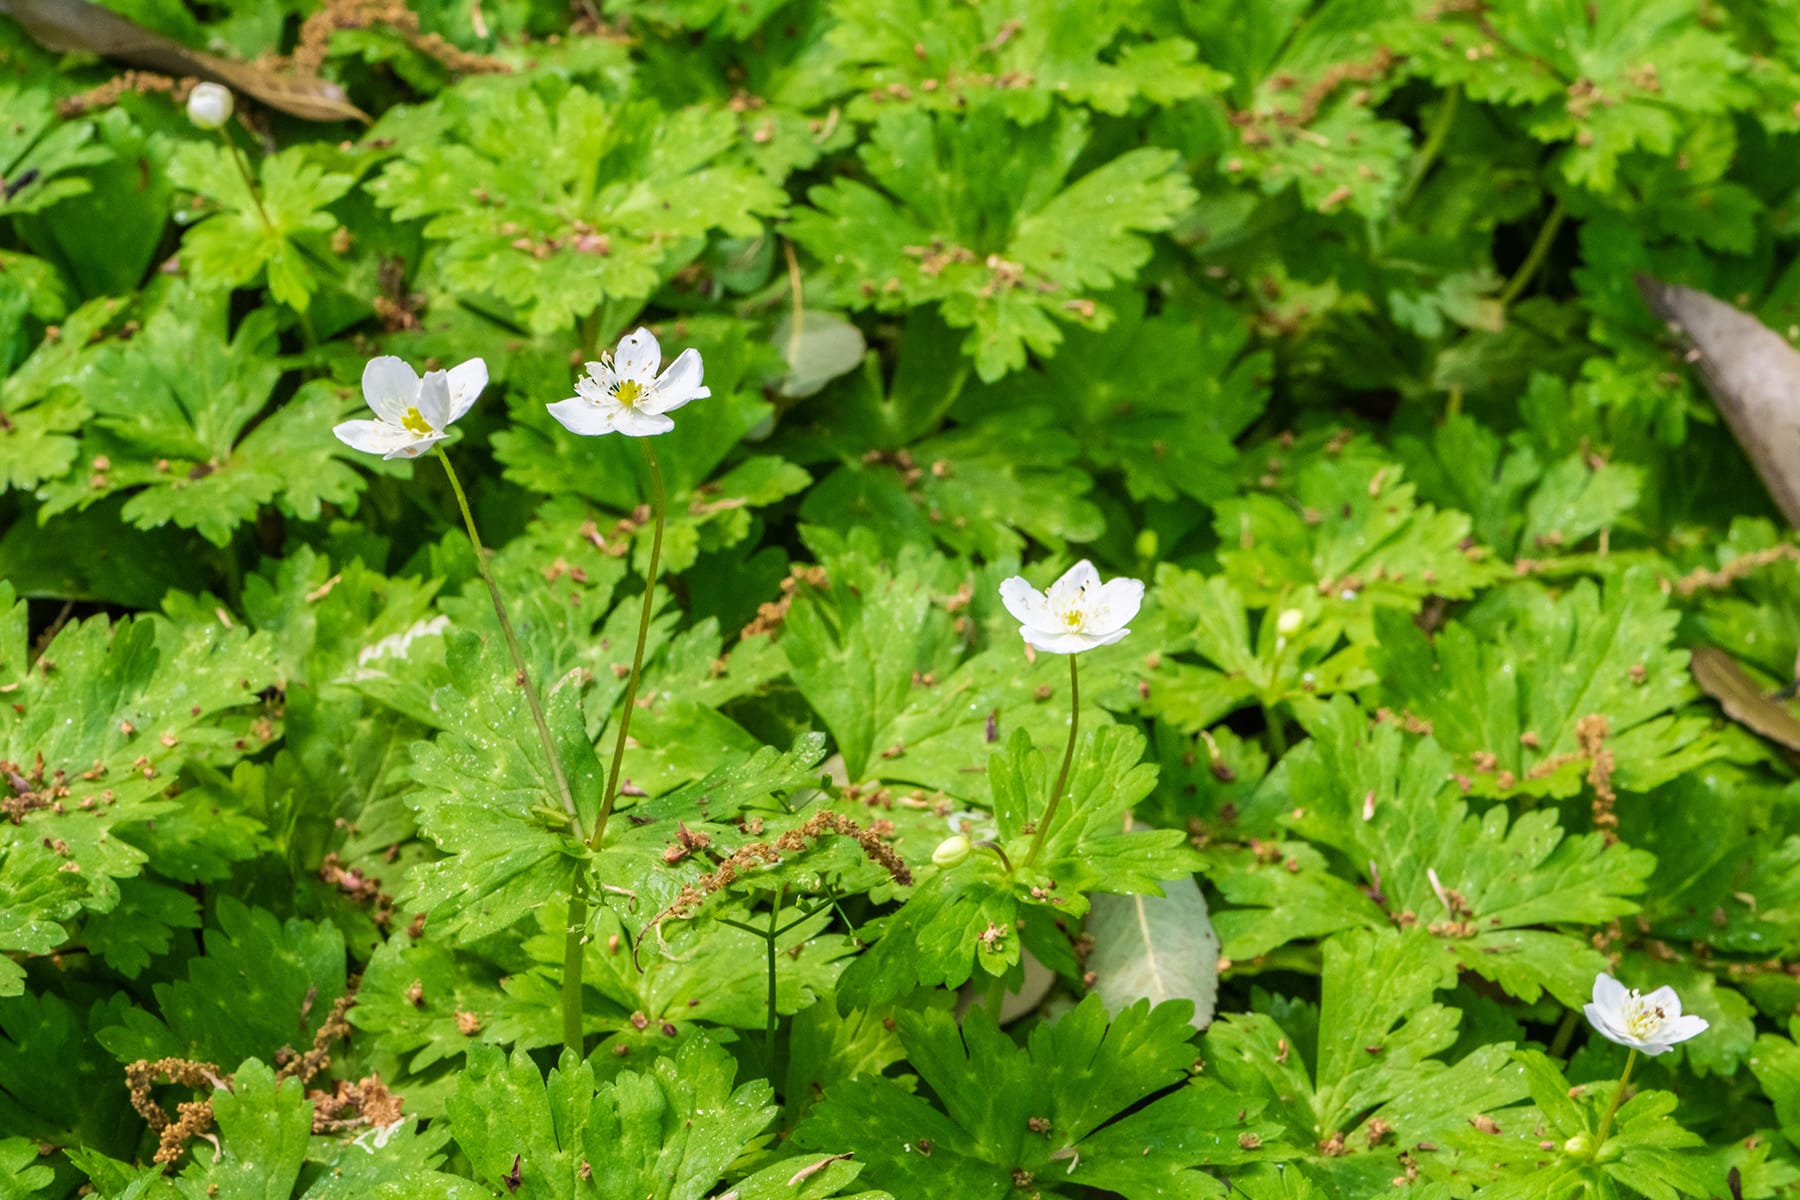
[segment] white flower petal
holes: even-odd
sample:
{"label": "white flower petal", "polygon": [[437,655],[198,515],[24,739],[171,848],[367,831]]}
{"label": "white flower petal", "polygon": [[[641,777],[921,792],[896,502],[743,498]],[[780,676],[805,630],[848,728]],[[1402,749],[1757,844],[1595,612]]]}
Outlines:
{"label": "white flower petal", "polygon": [[1037,650],[1054,654],[1076,654],[1095,646],[1094,640],[1079,633],[1050,632],[1023,626],[1020,631],[1022,638]]}
{"label": "white flower petal", "polygon": [[1593,993],[1594,1004],[1605,1010],[1616,1011],[1628,997],[1629,993],[1625,986],[1609,975],[1603,973],[1596,976]]}
{"label": "white flower petal", "polygon": [[702,385],[703,366],[701,357],[697,350],[688,347],[656,380],[642,406],[648,412],[660,414],[675,410],[695,399],[709,397],[711,391]]}
{"label": "white flower petal", "polygon": [[1594,1003],[1584,1005],[1583,1011],[1590,1023],[1603,1037],[1620,1044],[1631,1045],[1632,1041],[1613,1026],[1610,1017],[1610,1011]]}
{"label": "white flower petal", "polygon": [[1024,626],[1051,631],[1053,619],[1043,593],[1034,588],[1022,576],[1013,576],[1002,582],[999,591],[1003,604],[1010,615]]}
{"label": "white flower petal", "polygon": [[1093,617],[1084,625],[1084,632],[1098,636],[1122,629],[1139,613],[1146,585],[1142,581],[1124,577],[1107,582],[1089,596],[1088,608]]}
{"label": "white flower petal", "polygon": [[1061,612],[1073,607],[1084,590],[1097,590],[1100,582],[1098,573],[1090,561],[1085,559],[1076,563],[1046,590],[1051,609]]}
{"label": "white flower petal", "polygon": [[1085,638],[1091,648],[1114,644],[1120,641],[1130,633],[1129,628],[1120,628],[1104,633],[1098,633],[1091,630],[1085,630],[1079,635]]}
{"label": "white flower petal", "polygon": [[402,359],[395,356],[380,356],[367,362],[362,378],[362,388],[365,400],[380,419],[397,425],[404,416],[408,408],[416,404],[421,381],[417,373]]}
{"label": "white flower petal", "polygon": [[549,404],[546,410],[560,423],[571,432],[584,436],[595,436],[615,432],[614,412],[580,397],[576,397]]}
{"label": "white flower petal", "polygon": [[416,404],[420,415],[434,432],[441,433],[446,430],[451,420],[451,396],[448,375],[444,370],[428,371],[421,381]]}
{"label": "white flower petal", "polygon": [[370,420],[350,420],[335,426],[332,432],[345,444],[359,451],[393,457],[403,448],[420,440],[417,435],[396,425]]}
{"label": "white flower petal", "polygon": [[657,339],[648,329],[640,328],[621,340],[613,359],[614,370],[621,379],[633,380],[647,388],[655,383],[656,372],[661,360],[660,346]]}
{"label": "white flower petal", "polygon": [[647,412],[640,408],[624,408],[615,420],[615,428],[624,435],[636,437],[657,435],[668,432],[674,428],[674,422],[666,416]]}
{"label": "white flower petal", "polygon": [[1709,1022],[1698,1016],[1689,1014],[1676,1017],[1663,1032],[1663,1038],[1672,1044],[1687,1040],[1709,1029]]}
{"label": "white flower petal", "polygon": [[482,358],[472,358],[450,369],[448,373],[449,396],[450,400],[448,422],[454,422],[467,412],[485,388],[489,380],[488,370]]}
{"label": "white flower petal", "polygon": [[1643,1003],[1650,1008],[1660,1010],[1668,1020],[1681,1016],[1681,1004],[1678,996],[1672,988],[1665,985],[1643,997]]}

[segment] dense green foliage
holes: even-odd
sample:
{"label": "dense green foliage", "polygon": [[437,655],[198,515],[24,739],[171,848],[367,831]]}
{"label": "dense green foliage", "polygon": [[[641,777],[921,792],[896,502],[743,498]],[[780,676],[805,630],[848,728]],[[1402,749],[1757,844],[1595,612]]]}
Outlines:
{"label": "dense green foliage", "polygon": [[[108,7],[181,44],[288,75],[314,61],[374,123],[311,123],[243,99],[225,138],[197,129],[154,80],[68,105],[124,69],[0,26],[0,1198],[729,1197],[882,1197],[1769,1196],[1800,1185],[1800,787],[1788,754],[1724,718],[1689,677],[1693,646],[1722,647],[1771,692],[1792,680],[1800,634],[1800,552],[1632,278],[1643,271],[1713,291],[1800,337],[1800,4],[1792,0],[1120,0],[423,0],[401,5],[109,0]],[[617,819],[589,840],[618,730],[650,553],[649,476],[637,442],[570,436],[546,414],[580,367],[641,323],[703,354],[709,389],[657,443],[669,516]],[[446,447],[467,484],[571,793],[566,812],[441,469],[357,454],[332,436],[374,354],[436,367],[483,357],[493,380]],[[1016,572],[1043,586],[1079,557],[1150,584],[1128,639],[1081,656],[1080,731],[1062,819],[1029,851],[1071,721],[1065,660],[1026,654],[996,587]],[[1595,1144],[1627,1055],[1579,1017],[1597,973],[1675,989],[1708,1032],[1634,1068],[1631,1097]],[[565,1050],[561,992],[572,886],[583,902],[581,1054]],[[1030,959],[1057,975],[1042,1006],[1002,1025],[983,1003],[1020,988]],[[1172,984],[1131,1003],[1146,954]],[[959,828],[997,849],[932,855]],[[1200,881],[1221,945],[1196,936]]]}

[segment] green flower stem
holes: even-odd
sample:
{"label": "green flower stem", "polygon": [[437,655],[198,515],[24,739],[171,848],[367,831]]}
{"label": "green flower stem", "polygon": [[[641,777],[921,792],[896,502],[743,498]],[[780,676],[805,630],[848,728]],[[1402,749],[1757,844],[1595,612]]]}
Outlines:
{"label": "green flower stem", "polygon": [[990,977],[985,997],[983,1003],[997,1025],[1000,1023],[1004,999],[1009,990],[1007,972],[1003,971],[1001,974]]}
{"label": "green flower stem", "polygon": [[771,1079],[775,1079],[778,987],[778,955],[777,940],[781,931],[777,925],[784,889],[777,888],[769,912],[769,926],[766,938],[767,1005],[765,1035],[765,1062]]}
{"label": "green flower stem", "polygon": [[1627,1060],[1611,1102],[1604,1115],[1594,1141],[1594,1151],[1597,1155],[1607,1139],[1616,1113],[1620,1107],[1625,1095],[1628,1082],[1638,1053],[1636,1047],[1629,1049]]}
{"label": "green flower stem", "polygon": [[1271,704],[1263,704],[1262,709],[1268,741],[1273,759],[1278,760],[1284,756],[1288,748],[1285,734],[1280,716]]}
{"label": "green flower stem", "polygon": [[1403,212],[1411,202],[1442,149],[1453,125],[1460,106],[1461,94],[1460,87],[1451,87],[1445,92],[1424,144],[1415,158],[1404,184],[1389,210],[1396,214]]}
{"label": "green flower stem", "polygon": [[[600,812],[586,843],[591,852],[599,850],[618,794],[623,754],[636,701],[646,643],[653,613],[653,597],[663,539],[665,498],[661,471],[648,437],[641,440],[651,479],[654,521],[652,543],[636,645]],[[572,881],[563,970],[563,1029],[565,1046],[580,1055],[583,1043],[581,1004],[584,940],[588,911],[584,872],[578,872]]]}
{"label": "green flower stem", "polygon": [[657,577],[663,538],[665,500],[663,478],[649,438],[641,438],[649,473],[652,493],[653,534],[636,644],[600,812],[588,844],[594,851],[600,848],[618,794],[623,757],[640,682],[643,658],[653,614],[653,595]]}
{"label": "green flower stem", "polygon": [[1557,200],[1540,229],[1526,257],[1498,298],[1500,306],[1509,308],[1529,284],[1545,261],[1566,217],[1566,210],[1561,200]]}
{"label": "green flower stem", "polygon": [[[579,816],[537,694],[502,597],[487,560],[470,507],[453,465],[441,445],[435,449],[449,480],[464,520],[481,577],[486,585],[515,668],[518,683],[522,687],[565,812],[578,829]],[[582,1047],[581,996],[581,934],[587,922],[583,872],[578,871],[572,885],[565,953],[563,985],[563,1044],[580,1055]]]}
{"label": "green flower stem", "polygon": [[1055,816],[1070,770],[1079,728],[1079,692],[1077,655],[1070,653],[1071,720],[1065,752],[1056,780],[1026,859],[1026,866],[1034,864],[1040,852]]}
{"label": "green flower stem", "polygon": [[275,231],[273,224],[262,203],[257,185],[242,150],[231,137],[227,125],[220,127],[219,132],[246,186],[249,195],[265,227],[272,235]]}
{"label": "green flower stem", "polygon": [[541,702],[532,681],[501,593],[493,576],[466,496],[450,460],[440,444],[435,450],[449,480],[465,523],[480,575],[486,585],[516,671],[516,681],[523,689],[560,798],[567,814],[574,819],[577,811],[547,724]]}

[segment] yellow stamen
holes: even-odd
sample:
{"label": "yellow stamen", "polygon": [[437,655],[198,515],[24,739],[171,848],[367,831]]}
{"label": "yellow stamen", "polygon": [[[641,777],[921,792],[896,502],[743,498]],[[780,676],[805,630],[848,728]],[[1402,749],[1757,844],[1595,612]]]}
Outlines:
{"label": "yellow stamen", "polygon": [[643,399],[646,394],[646,389],[637,381],[628,379],[619,383],[614,393],[614,397],[619,403],[628,408],[633,407]]}
{"label": "yellow stamen", "polygon": [[436,432],[422,415],[418,407],[414,406],[408,408],[400,423],[404,429],[422,436],[428,436]]}

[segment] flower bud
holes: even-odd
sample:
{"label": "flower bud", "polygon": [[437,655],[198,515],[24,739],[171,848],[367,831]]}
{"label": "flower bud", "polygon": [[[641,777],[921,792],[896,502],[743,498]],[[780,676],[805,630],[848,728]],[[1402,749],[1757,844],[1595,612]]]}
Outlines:
{"label": "flower bud", "polygon": [[1568,1138],[1563,1145],[1563,1153],[1568,1156],[1580,1158],[1588,1158],[1592,1156],[1593,1149],[1590,1136],[1584,1132]]}
{"label": "flower bud", "polygon": [[1278,616],[1276,624],[1277,633],[1283,637],[1291,637],[1301,629],[1305,620],[1305,615],[1300,609],[1290,608],[1282,611]]}
{"label": "flower bud", "polygon": [[933,852],[932,861],[939,869],[952,867],[966,860],[972,852],[971,842],[965,835],[955,835],[943,840]]}
{"label": "flower bud", "polygon": [[194,86],[187,99],[187,115],[193,124],[202,130],[219,130],[228,122],[234,112],[234,96],[228,88],[212,82],[203,82]]}
{"label": "flower bud", "polygon": [[1152,529],[1145,528],[1139,531],[1135,538],[1134,549],[1139,559],[1147,561],[1157,559],[1159,546],[1159,539],[1157,533]]}

